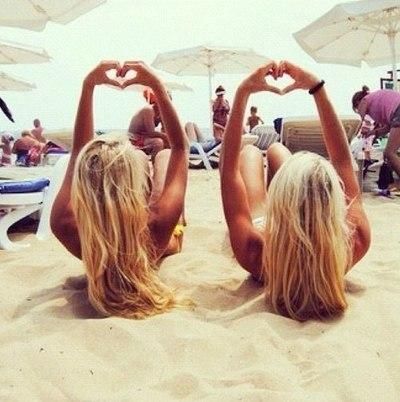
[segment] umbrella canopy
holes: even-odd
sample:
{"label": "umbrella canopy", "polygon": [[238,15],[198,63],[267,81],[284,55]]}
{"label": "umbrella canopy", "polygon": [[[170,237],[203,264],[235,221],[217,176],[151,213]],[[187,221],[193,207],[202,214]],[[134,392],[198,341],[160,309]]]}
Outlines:
{"label": "umbrella canopy", "polygon": [[0,26],[5,26],[22,28],[37,31],[42,31],[45,27],[47,22],[51,21],[62,24],[66,24],[101,4],[107,0],[15,0],[0,0]]}
{"label": "umbrella canopy", "polygon": [[227,74],[235,74],[246,73],[269,61],[265,56],[259,55],[249,48],[218,47],[212,46],[197,46],[199,47],[188,48],[159,54],[151,65],[156,68],[181,76],[208,76],[209,80],[209,98],[212,99],[212,78],[215,73]]}
{"label": "umbrella canopy", "polygon": [[346,64],[360,67],[362,60],[371,66],[376,66],[392,64],[394,82],[397,87],[397,78],[396,57],[400,50],[400,42],[396,40],[396,36],[400,31],[400,0],[361,0],[339,4],[311,24],[294,34],[295,38],[302,48],[318,62],[325,63]]}
{"label": "umbrella canopy", "polygon": [[[170,92],[178,91],[189,92],[193,92],[193,89],[185,84],[172,81],[164,81],[163,83],[167,90],[172,91]],[[138,85],[132,85],[126,88],[125,90],[141,92],[143,92],[147,87],[140,84],[136,84]],[[111,85],[107,86],[111,87],[115,89],[119,89],[116,87]]]}
{"label": "umbrella canopy", "polygon": [[7,41],[1,40],[0,43],[0,64],[21,64],[44,63],[50,61],[50,57],[45,50],[39,48],[27,46]]}
{"label": "umbrella canopy", "polygon": [[10,75],[0,72],[0,91],[29,91],[35,88],[37,87],[33,84],[28,83],[20,80]]}

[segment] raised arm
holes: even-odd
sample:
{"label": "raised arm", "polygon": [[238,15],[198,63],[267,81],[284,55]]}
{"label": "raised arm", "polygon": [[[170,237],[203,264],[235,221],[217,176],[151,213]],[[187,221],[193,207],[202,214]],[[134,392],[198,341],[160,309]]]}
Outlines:
{"label": "raised arm", "polygon": [[117,86],[121,86],[118,82],[107,77],[106,72],[112,69],[120,70],[119,62],[113,61],[103,61],[92,71],[87,76],[83,82],[81,95],[74,127],[72,151],[66,173],[62,185],[53,205],[51,216],[51,223],[52,231],[64,246],[74,255],[79,258],[81,257],[80,243],[77,231],[75,218],[71,206],[71,189],[74,169],[77,157],[82,148],[92,139],[94,134],[93,117],[93,93],[96,85],[107,84]]}
{"label": "raised arm", "polygon": [[[342,124],[337,115],[323,85],[313,95],[317,108],[321,123],[324,140],[329,156],[331,162],[344,184],[346,195],[351,201],[361,193],[353,170],[352,159],[348,143],[348,139]],[[285,89],[283,93],[287,93],[295,89],[300,89],[309,90],[316,87],[321,81],[314,75],[287,61],[283,61],[280,65],[278,70],[280,75],[287,74],[293,78],[294,82]]]}
{"label": "raised arm", "polygon": [[130,85],[139,84],[149,86],[153,91],[157,99],[157,103],[160,109],[162,120],[165,125],[166,133],[169,140],[171,151],[163,192],[156,203],[152,207],[152,212],[154,216],[155,225],[166,235],[170,236],[181,215],[183,208],[187,181],[188,167],[188,146],[183,128],[174,107],[166,90],[159,78],[155,75],[153,71],[142,62],[138,61],[131,61],[125,63],[121,70],[121,76],[125,76],[128,71],[132,70],[136,72],[136,77],[126,81],[123,85],[124,88]]}
{"label": "raised arm", "polygon": [[[360,190],[353,168],[348,140],[343,127],[326,92],[325,88],[322,86],[313,94],[321,122],[325,144],[329,155],[330,160],[342,181],[349,206],[347,218],[352,224],[355,231],[353,253],[353,264],[360,260],[369,248],[370,242],[370,229],[367,217],[363,208]],[[295,89],[302,89],[309,90],[313,88],[321,82],[319,79],[312,74],[284,60],[280,65],[278,69],[278,77],[288,73],[295,82],[282,91],[285,93]]]}
{"label": "raised arm", "polygon": [[276,64],[272,62],[258,69],[241,83],[236,92],[226,130],[221,155],[221,189],[225,218],[228,225],[231,243],[236,258],[240,265],[255,276],[259,277],[263,241],[258,231],[253,227],[250,209],[247,199],[245,184],[240,173],[239,160],[241,145],[244,115],[248,99],[251,93],[262,91],[269,91],[280,93],[278,89],[271,86],[265,81],[266,75],[275,75]]}

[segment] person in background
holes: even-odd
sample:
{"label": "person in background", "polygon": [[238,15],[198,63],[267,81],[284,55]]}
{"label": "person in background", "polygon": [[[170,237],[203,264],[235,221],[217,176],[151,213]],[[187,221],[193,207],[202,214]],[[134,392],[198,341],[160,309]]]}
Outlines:
{"label": "person in background", "polygon": [[262,124],[264,124],[264,122],[257,114],[258,109],[254,106],[253,105],[250,109],[250,115],[247,120],[247,124],[245,124],[249,127],[249,131],[250,133],[252,129],[261,123]]}
{"label": "person in background", "polygon": [[400,147],[400,93],[392,90],[378,90],[371,93],[367,86],[363,86],[361,91],[355,93],[352,98],[352,106],[354,111],[360,115],[363,120],[368,115],[374,120],[376,127],[369,132],[368,136],[374,136],[378,138],[389,133],[388,141],[384,151],[384,157],[388,162],[391,167],[397,174],[400,178],[400,159],[396,153]]}
{"label": "person in background", "polygon": [[216,89],[215,93],[217,97],[213,102],[212,106],[213,118],[213,124],[214,136],[215,140],[221,142],[223,138],[225,127],[226,126],[230,108],[229,102],[225,98],[224,100],[225,91],[224,87],[220,85]]}
{"label": "person in background", "polygon": [[164,132],[156,130],[156,127],[161,124],[162,128],[162,121],[160,112],[156,97],[152,90],[146,87],[143,94],[149,105],[142,108],[132,117],[128,131],[129,138],[132,144],[137,148],[145,152],[146,154],[151,155],[153,161],[158,152],[159,152],[163,149],[168,147],[168,137]]}
{"label": "person in background", "polygon": [[46,143],[46,140],[44,136],[43,137],[43,132],[44,128],[41,125],[41,124],[40,120],[36,118],[33,121],[34,128],[31,131],[32,136],[38,141],[42,143]]}
{"label": "person in background", "polygon": [[13,146],[12,153],[15,153],[17,156],[16,164],[20,166],[32,166],[40,164],[40,158],[46,146],[46,144],[37,140],[33,136],[29,130],[24,130],[21,134],[21,138],[16,140]]}
{"label": "person in background", "polygon": [[0,141],[0,148],[2,152],[0,160],[0,166],[7,166],[11,164],[12,144],[14,140],[13,136],[12,135],[7,133],[3,133],[1,136]]}

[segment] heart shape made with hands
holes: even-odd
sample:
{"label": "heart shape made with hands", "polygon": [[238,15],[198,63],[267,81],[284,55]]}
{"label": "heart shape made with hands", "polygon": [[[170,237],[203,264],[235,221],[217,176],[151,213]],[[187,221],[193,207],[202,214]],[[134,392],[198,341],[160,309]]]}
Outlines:
{"label": "heart shape made with hands", "polygon": [[[106,74],[108,78],[115,81],[119,83],[119,87],[116,87],[122,90],[123,89],[122,87],[123,83],[131,79],[135,78],[137,74],[136,72],[132,70],[128,70],[125,75],[126,76],[121,76],[120,74],[120,70],[115,69],[111,69],[106,71]],[[108,86],[112,86],[111,84]]]}
{"label": "heart shape made with hands", "polygon": [[272,89],[274,89],[270,92],[275,92],[280,95],[284,95],[286,94],[288,89],[292,87],[292,85],[296,83],[295,82],[292,77],[288,74],[284,73],[282,77],[279,77],[275,79],[271,74],[269,74],[265,76],[265,80],[268,86]]}

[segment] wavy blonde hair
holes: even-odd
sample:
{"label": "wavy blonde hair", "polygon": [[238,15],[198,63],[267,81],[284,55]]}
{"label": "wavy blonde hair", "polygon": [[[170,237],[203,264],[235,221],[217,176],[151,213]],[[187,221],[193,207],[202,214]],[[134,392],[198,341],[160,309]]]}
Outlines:
{"label": "wavy blonde hair", "polygon": [[308,152],[300,152],[290,157],[275,174],[268,189],[268,200],[266,208],[265,245],[263,255],[263,269],[267,299],[276,312],[300,321],[312,318],[327,318],[343,312],[347,306],[344,287],[344,276],[352,260],[352,253],[350,245],[350,230],[346,220],[346,199],[338,176],[332,165],[326,160],[318,155]]}
{"label": "wavy blonde hair", "polygon": [[86,144],[77,158],[73,179],[71,200],[78,227],[83,262],[86,268],[89,300],[95,309],[104,315],[112,315],[140,319],[170,310],[174,304],[174,298],[171,291],[161,282],[155,272],[156,264],[155,252],[148,227],[148,199],[150,190],[149,176],[141,157],[129,142],[110,136],[101,136]]}

